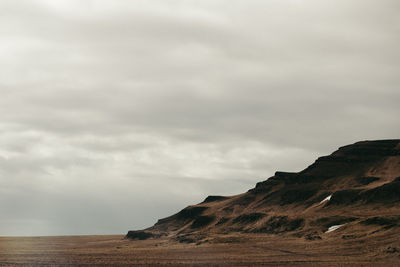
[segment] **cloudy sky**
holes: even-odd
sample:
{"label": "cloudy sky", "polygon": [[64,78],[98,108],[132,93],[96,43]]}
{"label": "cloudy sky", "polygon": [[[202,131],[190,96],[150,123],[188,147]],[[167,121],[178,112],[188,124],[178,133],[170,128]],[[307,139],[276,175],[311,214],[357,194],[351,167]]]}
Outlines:
{"label": "cloudy sky", "polygon": [[188,205],[199,202],[211,194],[231,195],[243,192],[270,176],[277,170],[298,171],[312,163],[316,157],[328,154],[340,146],[360,140],[400,138],[400,52],[400,2],[396,0],[197,0],[145,0],[139,1],[107,0],[0,0],[0,235],[124,234],[127,230],[146,227]]}

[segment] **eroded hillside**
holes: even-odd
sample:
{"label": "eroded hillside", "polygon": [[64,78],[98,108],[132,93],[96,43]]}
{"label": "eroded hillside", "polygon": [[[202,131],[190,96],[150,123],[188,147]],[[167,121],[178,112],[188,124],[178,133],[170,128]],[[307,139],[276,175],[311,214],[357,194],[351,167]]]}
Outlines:
{"label": "eroded hillside", "polygon": [[257,184],[254,188],[243,194],[228,197],[222,196],[209,196],[201,203],[186,208],[174,215],[160,220],[153,226],[144,230],[128,232],[127,237],[133,239],[144,239],[164,237],[181,242],[195,243],[209,242],[213,236],[234,233],[245,233],[253,234],[262,233],[302,238],[308,240],[319,240],[339,232],[342,239],[355,239],[366,238],[387,233],[400,233],[400,140],[381,140],[377,141],[365,141],[342,147],[330,155],[318,158],[315,163],[298,173],[276,172],[274,176]]}

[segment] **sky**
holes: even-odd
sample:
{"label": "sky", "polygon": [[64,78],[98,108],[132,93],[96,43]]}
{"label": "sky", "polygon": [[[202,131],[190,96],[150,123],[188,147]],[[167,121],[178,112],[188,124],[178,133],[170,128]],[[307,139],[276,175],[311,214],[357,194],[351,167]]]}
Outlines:
{"label": "sky", "polygon": [[208,195],[231,195],[245,192],[259,182],[273,175],[275,171],[299,171],[312,164],[317,157],[329,154],[341,146],[362,140],[400,138],[400,52],[400,2],[396,0],[173,0],[0,0],[0,235],[125,234],[128,230],[145,228],[189,205],[200,202]]}

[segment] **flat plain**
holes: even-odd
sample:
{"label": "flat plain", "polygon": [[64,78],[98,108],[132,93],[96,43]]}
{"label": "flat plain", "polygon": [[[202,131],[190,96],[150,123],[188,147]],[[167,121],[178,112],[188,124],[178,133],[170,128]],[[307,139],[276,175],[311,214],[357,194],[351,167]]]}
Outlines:
{"label": "flat plain", "polygon": [[233,234],[212,236],[203,243],[181,243],[167,238],[129,241],[120,235],[75,236],[33,237],[0,237],[0,266],[125,266],[148,266],[157,265],[180,266],[284,266],[288,265],[307,266],[400,266],[400,255],[393,244],[400,245],[398,235],[391,235],[389,231],[382,235],[378,235],[374,238],[344,239],[340,229],[326,235],[320,240],[306,240],[302,238],[265,234]]}

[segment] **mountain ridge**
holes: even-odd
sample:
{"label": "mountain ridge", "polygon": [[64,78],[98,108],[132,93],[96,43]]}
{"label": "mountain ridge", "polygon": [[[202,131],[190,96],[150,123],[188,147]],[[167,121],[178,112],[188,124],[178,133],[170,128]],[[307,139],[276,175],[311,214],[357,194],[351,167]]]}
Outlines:
{"label": "mountain ridge", "polygon": [[400,190],[400,139],[362,141],[341,147],[328,156],[319,157],[315,162],[300,172],[287,172],[277,171],[274,176],[260,182],[253,188],[244,193],[233,196],[209,196],[201,203],[189,206],[174,215],[161,219],[153,226],[143,230],[127,232],[126,239],[144,239],[165,237],[180,242],[191,243],[195,242],[200,243],[210,239],[215,234],[225,235],[232,233],[288,235],[309,240],[318,240],[335,231],[350,232],[342,236],[357,238],[379,231],[400,231]]}

